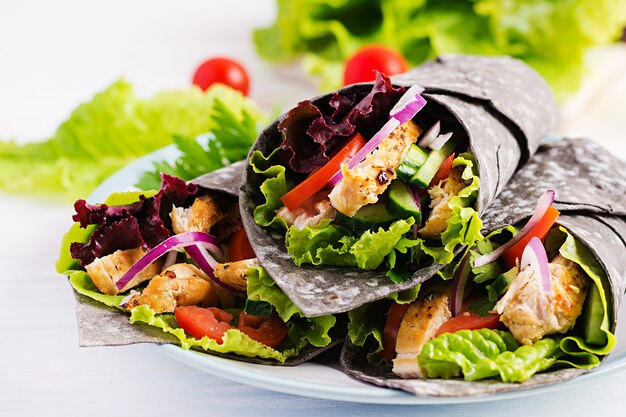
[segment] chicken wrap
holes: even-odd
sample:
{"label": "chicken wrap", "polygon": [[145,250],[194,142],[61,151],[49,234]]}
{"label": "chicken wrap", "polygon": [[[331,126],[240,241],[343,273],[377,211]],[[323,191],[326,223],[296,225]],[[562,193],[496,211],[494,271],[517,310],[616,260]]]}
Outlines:
{"label": "chicken wrap", "polygon": [[485,238],[458,256],[452,281],[435,277],[417,288],[413,299],[401,301],[382,300],[350,312],[349,336],[342,352],[341,365],[349,375],[366,382],[405,390],[415,394],[448,396],[477,395],[563,381],[595,368],[607,357],[615,345],[616,316],[626,287],[626,164],[591,141],[566,139],[541,147],[527,166],[520,170],[484,214]]}
{"label": "chicken wrap", "polygon": [[460,250],[482,238],[480,216],[518,168],[526,163],[544,135],[550,131],[556,119],[556,107],[549,88],[535,71],[513,58],[491,58],[457,55],[448,56],[391,79],[379,73],[375,82],[348,86],[335,92],[302,102],[275,121],[261,133],[248,157],[240,203],[243,222],[259,261],[276,283],[307,316],[315,316],[348,311],[366,303],[402,292],[431,277],[452,261]]}
{"label": "chicken wrap", "polygon": [[175,177],[163,175],[160,191],[113,193],[99,206],[79,199],[75,204],[74,224],[64,239],[56,269],[67,276],[76,293],[80,346],[122,345],[136,343],[175,343],[183,347],[257,363],[294,365],[310,358],[341,341],[342,332],[332,315],[307,319],[289,300],[258,263],[242,226],[237,201],[243,166],[242,162],[197,178],[188,184]]}

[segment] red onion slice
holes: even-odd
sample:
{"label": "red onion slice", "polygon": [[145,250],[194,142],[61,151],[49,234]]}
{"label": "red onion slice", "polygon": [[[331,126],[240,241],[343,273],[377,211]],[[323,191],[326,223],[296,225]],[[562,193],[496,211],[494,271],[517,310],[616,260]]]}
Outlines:
{"label": "red onion slice", "polygon": [[554,202],[555,194],[555,190],[547,190],[540,198],[532,216],[522,230],[509,241],[490,253],[481,256],[475,259],[473,263],[474,269],[490,263],[498,259],[502,254],[528,234],[545,214],[548,208]]}
{"label": "red onion slice", "polygon": [[438,121],[430,127],[422,136],[420,140],[418,141],[417,145],[421,148],[425,148],[430,146],[433,142],[440,134],[440,129],[441,123]]}
{"label": "red onion slice", "polygon": [[186,232],[171,237],[162,242],[151,250],[132,266],[116,283],[116,287],[120,289],[124,288],[133,278],[147,268],[153,262],[168,252],[193,245],[200,245],[207,248],[218,257],[222,257],[223,255],[218,242],[214,237],[206,233],[200,232]]}
{"label": "red onion slice", "polygon": [[447,141],[451,138],[453,134],[452,132],[448,132],[448,133],[440,135],[428,146],[433,150],[440,150]]}
{"label": "red onion slice", "polygon": [[549,293],[551,290],[550,275],[547,255],[544,247],[540,239],[536,237],[533,237],[526,246],[523,252],[520,262],[520,271],[525,268],[529,267],[534,270],[538,280],[540,280],[538,287],[542,289],[545,293]]}
{"label": "red onion slice", "polygon": [[425,90],[422,86],[414,85],[407,90],[390,111],[390,118],[394,118],[403,123],[407,122],[413,118],[426,104],[425,99],[420,94]]}
{"label": "red onion slice", "polygon": [[461,311],[464,298],[467,281],[471,268],[469,260],[470,260],[470,252],[468,251],[464,256],[455,273],[451,297],[451,308],[453,317],[458,315]]}
{"label": "red onion slice", "polygon": [[[413,86],[406,91],[390,112],[390,118],[383,126],[347,164],[349,169],[353,168],[364,159],[379,146],[382,141],[396,128],[401,124],[410,120],[426,105],[426,101],[420,94],[424,89],[419,86]],[[333,187],[344,177],[340,168],[329,181],[327,185]]]}
{"label": "red onion slice", "polygon": [[217,264],[216,260],[209,254],[205,248],[199,245],[193,245],[186,248],[186,250],[190,257],[197,263],[201,270],[207,274],[215,283],[232,292],[245,293],[242,290],[231,286],[225,283],[215,276],[213,272]]}

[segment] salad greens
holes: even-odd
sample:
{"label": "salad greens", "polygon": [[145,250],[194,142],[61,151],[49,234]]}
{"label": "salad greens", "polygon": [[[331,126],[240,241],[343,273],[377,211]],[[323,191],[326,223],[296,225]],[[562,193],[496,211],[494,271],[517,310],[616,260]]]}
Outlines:
{"label": "salad greens", "polygon": [[[214,169],[223,166],[226,161],[216,161],[209,156],[197,156],[188,138],[216,130],[213,147],[219,147],[218,142],[231,139],[240,133],[245,132],[232,152],[219,152],[228,161],[233,161],[242,155],[241,148],[250,146],[251,127],[263,119],[257,107],[238,92],[222,85],[215,85],[205,92],[195,89],[161,92],[148,99],[140,99],[134,95],[131,84],[120,79],[73,111],[67,120],[61,124],[54,135],[46,141],[38,143],[19,145],[14,142],[0,142],[0,163],[4,172],[0,180],[0,190],[13,193],[47,196],[72,200],[88,194],[109,175],[141,156],[172,143],[175,135],[186,162],[175,165],[176,173],[192,175],[203,170],[205,166]],[[146,180],[142,185],[153,188]],[[188,158],[193,153],[195,159]]]}
{"label": "salad greens", "polygon": [[343,73],[343,62],[360,47],[369,44],[383,44],[401,52],[412,66],[441,54],[454,52],[493,55],[511,55],[528,63],[542,74],[561,98],[577,89],[584,71],[583,65],[584,53],[589,47],[605,44],[618,39],[626,22],[626,3],[619,0],[582,1],[559,0],[506,1],[488,0],[394,0],[390,1],[336,0],[305,0],[299,1],[277,0],[278,14],[275,24],[254,32],[254,39],[257,51],[263,58],[276,62],[287,61],[303,56],[305,65],[310,74],[322,76],[322,90],[335,89],[341,84]]}
{"label": "salad greens", "polygon": [[551,338],[545,338],[532,345],[520,346],[510,333],[498,330],[481,329],[477,330],[461,330],[454,333],[445,333],[427,342],[418,356],[418,362],[429,378],[450,378],[462,376],[470,381],[499,376],[505,382],[522,382],[529,378],[536,373],[547,369],[555,363],[559,354],[558,342]]}

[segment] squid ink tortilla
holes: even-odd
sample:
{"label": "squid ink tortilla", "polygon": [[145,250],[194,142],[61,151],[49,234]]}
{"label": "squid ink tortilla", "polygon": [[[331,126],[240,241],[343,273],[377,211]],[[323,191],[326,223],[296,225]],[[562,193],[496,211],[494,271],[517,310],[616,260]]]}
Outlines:
{"label": "squid ink tortilla", "polygon": [[[379,75],[376,82],[351,85],[334,92],[304,101],[277,119],[263,131],[253,146],[246,163],[240,205],[244,225],[260,262],[277,284],[308,317],[349,311],[359,306],[412,288],[436,274],[465,246],[480,238],[480,217],[519,167],[523,166],[556,123],[556,105],[548,86],[536,72],[521,62],[508,57],[485,57],[450,55],[390,79]],[[445,232],[431,237],[417,237],[418,219],[371,225],[363,232],[362,222],[354,222],[363,206],[355,214],[348,208],[342,219],[327,217],[316,225],[308,224],[301,229],[288,226],[277,213],[284,209],[282,199],[312,176],[311,172],[330,163],[333,154],[347,150],[356,132],[369,139],[387,125],[393,107],[407,90],[413,91],[424,87],[420,97],[427,103],[413,120],[418,124],[419,145],[439,121],[441,133],[452,133],[451,140],[456,142],[454,168],[463,171],[463,189],[456,196],[464,196],[449,206],[454,214],[446,220]],[[434,205],[433,184],[417,191],[431,197],[430,203]],[[385,190],[375,206],[384,200],[383,216],[392,191]],[[356,167],[382,154],[381,145]],[[392,132],[383,143],[393,136],[402,137],[406,123]],[[343,178],[329,194],[330,201],[348,174],[342,169]],[[427,209],[428,199],[421,204],[421,213],[434,212],[436,208]],[[384,182],[397,174],[393,169],[382,176]],[[398,168],[398,178],[406,157]],[[366,255],[360,248],[370,248]]]}
{"label": "squid ink tortilla", "polygon": [[[375,363],[373,353],[380,345],[370,336],[374,325],[366,331],[363,319],[357,327],[352,323],[348,339],[342,351],[341,364],[345,372],[356,379],[377,385],[404,390],[419,396],[469,396],[521,389],[564,381],[590,371],[605,361],[615,344],[616,313],[619,309],[626,286],[626,164],[592,141],[564,139],[541,147],[528,164],[514,176],[499,196],[485,212],[483,218],[486,241],[514,224],[518,230],[533,214],[537,200],[547,190],[554,190],[556,197],[552,205],[560,213],[545,239],[545,248],[551,257],[563,256],[583,269],[590,284],[581,310],[569,327],[550,334],[540,340],[552,339],[549,349],[539,352],[537,339],[524,342],[525,357],[516,355],[517,343],[504,355],[479,354],[470,359],[465,349],[471,344],[483,351],[467,338],[486,329],[470,331],[457,338],[455,333],[443,333],[426,343],[414,362],[429,379],[401,378],[393,372],[390,363]],[[458,355],[453,359],[444,351],[455,351]],[[521,274],[508,283],[510,289]],[[464,349],[458,342],[465,339]],[[511,330],[517,340],[520,336]]]}
{"label": "squid ink tortilla", "polygon": [[[244,338],[227,342],[232,346],[216,351],[209,341],[203,342],[186,334],[178,325],[173,314],[158,314],[143,305],[125,311],[120,308],[120,301],[128,302],[129,296],[104,294],[69,254],[69,243],[77,238],[70,231],[64,241],[57,267],[59,272],[69,276],[76,300],[76,312],[80,346],[116,346],[140,343],[173,344],[240,361],[272,365],[297,365],[342,342],[345,332],[345,325],[335,324],[335,318],[330,316],[318,321],[304,318],[289,302],[282,292],[272,285],[267,286],[270,280],[260,267],[254,269],[257,294],[272,294],[274,303],[283,303],[282,309],[296,312],[286,322],[301,339],[291,343],[283,351],[261,348],[248,352],[252,342]],[[198,189],[199,195],[210,195],[221,204],[232,208],[238,218],[237,197],[241,182],[243,161],[192,180],[186,189]],[[137,200],[139,193],[123,193],[115,195],[118,203],[110,202],[114,206]],[[235,223],[229,221],[217,226],[223,229]],[[315,340],[304,342],[308,336]],[[241,354],[230,353],[239,349]],[[306,334],[312,330],[316,335]],[[145,193],[148,198],[153,193]],[[241,347],[234,346],[236,341]],[[86,241],[84,236],[80,241]]]}

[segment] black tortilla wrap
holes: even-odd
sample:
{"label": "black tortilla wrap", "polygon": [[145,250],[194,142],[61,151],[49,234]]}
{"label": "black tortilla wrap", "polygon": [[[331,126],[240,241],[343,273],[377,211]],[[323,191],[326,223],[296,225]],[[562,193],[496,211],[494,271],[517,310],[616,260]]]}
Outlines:
{"label": "black tortilla wrap", "polygon": [[[511,224],[521,224],[529,219],[534,211],[538,199],[547,189],[554,189],[556,193],[555,207],[561,212],[556,223],[563,227],[590,249],[605,270],[609,282],[608,297],[612,302],[609,307],[611,331],[615,332],[617,322],[616,313],[619,309],[626,285],[626,217],[623,213],[626,209],[626,163],[610,155],[608,151],[596,143],[586,140],[564,139],[541,147],[530,162],[512,178],[506,188],[487,210],[484,216],[485,234]],[[376,385],[401,389],[420,396],[458,396],[481,395],[503,391],[516,390],[565,381],[589,371],[573,368],[537,374],[522,383],[506,383],[496,380],[468,382],[460,380],[423,379],[402,379],[391,372],[391,365],[373,366],[366,361],[367,348],[358,347],[347,341],[342,351],[341,362],[343,370],[352,377]]]}
{"label": "black tortilla wrap", "polygon": [[[438,66],[436,82],[428,86],[424,95],[428,103],[419,116],[430,123],[442,120],[442,131],[452,130],[456,139],[465,144],[475,157],[481,183],[476,209],[481,214],[500,191],[527,156],[535,152],[542,137],[552,129],[556,118],[556,107],[549,88],[534,70],[519,61],[501,58],[476,59],[470,56],[458,56],[453,59],[457,66]],[[245,171],[240,203],[243,222],[253,248],[261,264],[280,287],[307,316],[316,316],[345,312],[364,304],[383,298],[393,293],[411,288],[429,278],[444,266],[435,264],[419,270],[407,281],[393,284],[381,271],[366,271],[355,268],[324,266],[295,266],[285,248],[284,233],[262,228],[254,222],[253,211],[264,201],[260,189],[262,182],[249,165],[250,155],[257,150],[268,156],[283,141],[277,126],[286,116],[286,112],[262,132],[252,148]],[[391,78],[398,85],[410,86],[424,77],[419,67],[406,74]],[[364,96],[371,90],[373,83],[364,83],[345,87],[337,91],[343,95]],[[464,71],[471,71],[473,81],[460,82],[458,66],[463,66]],[[327,103],[334,92],[311,99],[313,103]],[[498,73],[498,83],[493,82],[494,72]],[[509,92],[507,85],[516,87]],[[533,97],[543,103],[532,102]]]}
{"label": "black tortilla wrap", "polygon": [[525,163],[536,150],[545,132],[546,126],[555,126],[557,114],[554,98],[547,84],[539,74],[521,61],[508,56],[494,57],[448,54],[439,57],[404,74],[393,77],[393,81],[401,85],[420,85],[425,88],[427,93],[435,93],[447,95],[459,95],[472,99],[485,102],[513,124],[517,128],[516,135],[521,144],[523,156],[521,162]]}
{"label": "black tortilla wrap", "polygon": [[[148,324],[138,322],[133,324],[129,323],[129,316],[118,309],[106,305],[74,291],[76,302],[76,315],[78,328],[79,342],[80,347],[119,346],[144,343],[181,345],[179,340],[174,336]],[[236,199],[240,187],[244,163],[242,161],[216,171],[206,174],[191,181],[209,192],[221,194],[225,198]],[[302,349],[296,357],[289,358],[283,363],[270,359],[243,356],[234,354],[226,354],[198,349],[198,351],[214,355],[257,364],[293,366],[309,360],[343,341],[345,330],[340,325],[336,325],[330,332],[333,341],[326,347],[320,348],[309,345]]]}

